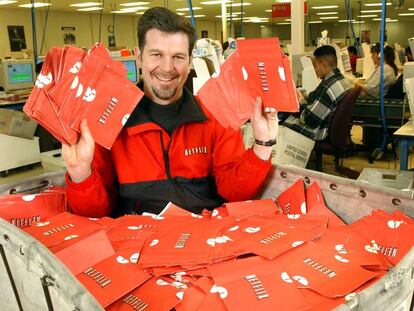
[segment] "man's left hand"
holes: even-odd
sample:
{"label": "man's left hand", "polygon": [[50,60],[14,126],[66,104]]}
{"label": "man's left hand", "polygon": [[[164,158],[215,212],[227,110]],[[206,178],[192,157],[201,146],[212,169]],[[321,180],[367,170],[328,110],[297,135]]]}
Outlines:
{"label": "man's left hand", "polygon": [[[254,138],[260,141],[264,142],[276,139],[278,132],[278,124],[279,120],[277,115],[277,111],[273,108],[265,108],[264,113],[262,110],[262,99],[259,97],[257,97],[253,114],[251,118],[250,118],[252,126]],[[255,143],[253,146],[253,150],[258,157],[264,160],[268,160],[271,156],[272,148],[271,146],[265,146],[259,145]]]}

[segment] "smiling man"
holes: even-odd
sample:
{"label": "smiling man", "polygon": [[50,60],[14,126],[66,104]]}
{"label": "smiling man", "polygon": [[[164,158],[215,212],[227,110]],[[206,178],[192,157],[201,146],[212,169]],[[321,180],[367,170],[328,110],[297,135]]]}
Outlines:
{"label": "smiling man", "polygon": [[136,51],[137,61],[142,71],[143,82],[138,85],[145,95],[127,122],[110,151],[95,144],[85,121],[81,124],[82,135],[76,145],[63,145],[63,153],[67,168],[67,192],[69,205],[76,214],[98,217],[107,215],[140,214],[144,212],[159,213],[169,201],[191,212],[200,213],[204,208],[212,209],[227,201],[235,201],[251,199],[256,195],[270,169],[271,146],[275,144],[278,124],[276,111],[263,113],[260,97],[256,101],[254,114],[251,118],[256,142],[251,149],[245,150],[240,132],[223,128],[184,86],[190,69],[191,57],[195,36],[193,27],[181,17],[165,8],[151,8],[141,17],[138,24],[139,50]]}

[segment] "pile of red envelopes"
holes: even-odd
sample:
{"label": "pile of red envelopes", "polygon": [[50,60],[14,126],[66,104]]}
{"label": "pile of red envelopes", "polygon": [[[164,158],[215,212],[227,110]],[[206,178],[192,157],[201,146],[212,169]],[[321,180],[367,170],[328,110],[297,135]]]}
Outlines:
{"label": "pile of red envelopes", "polygon": [[127,79],[127,72],[125,67],[122,63],[112,60],[103,44],[95,44],[87,51],[72,46],[56,47],[47,52],[41,71],[38,76],[33,89],[23,109],[26,113],[49,131],[60,141],[67,144],[76,144],[80,131],[80,121],[86,119],[93,137],[98,144],[110,149],[120,131],[130,115],[143,96],[143,92]]}
{"label": "pile of red envelopes", "polygon": [[115,219],[108,218],[92,219],[65,213],[56,216],[45,222],[36,223],[25,230],[49,248],[93,295],[106,310],[230,310],[330,310],[343,303],[355,293],[373,284],[404,256],[414,243],[413,237],[414,221],[399,211],[390,215],[382,211],[377,211],[348,226],[326,206],[319,186],[315,183],[306,188],[303,180],[299,180],[274,200],[259,200],[229,203],[211,212],[207,211],[200,215],[192,214],[171,203],[158,215],[130,215]]}
{"label": "pile of red envelopes", "polygon": [[220,74],[209,79],[196,94],[198,98],[224,127],[231,127],[237,130],[243,124],[252,116],[255,102],[258,96],[262,97],[264,107],[274,108],[278,111],[285,112],[297,112],[299,107],[299,99],[291,72],[289,60],[283,53],[280,47],[278,38],[268,38],[264,39],[249,39],[237,41],[237,49],[224,63],[220,69]]}
{"label": "pile of red envelopes", "polygon": [[32,222],[37,222],[46,220],[53,216],[61,213],[67,211],[66,192],[64,188],[54,186],[48,188],[48,189],[36,194],[18,194],[0,195],[0,217],[13,224],[19,227],[26,227],[30,226]]}

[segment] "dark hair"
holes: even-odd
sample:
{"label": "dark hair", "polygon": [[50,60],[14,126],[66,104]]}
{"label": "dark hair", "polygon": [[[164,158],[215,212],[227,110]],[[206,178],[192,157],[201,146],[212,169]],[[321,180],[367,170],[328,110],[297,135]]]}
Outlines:
{"label": "dark hair", "polygon": [[323,45],[315,49],[314,53],[313,53],[315,58],[318,58],[325,59],[331,67],[337,67],[337,57],[335,48],[329,45]]}
{"label": "dark hair", "polygon": [[392,67],[396,76],[398,75],[398,69],[395,63],[395,54],[394,49],[390,46],[386,46],[384,49],[384,59],[385,63]]}
{"label": "dark hair", "polygon": [[348,52],[353,54],[356,55],[358,54],[357,50],[355,46],[350,46],[346,49],[348,49]]}
{"label": "dark hair", "polygon": [[195,33],[194,29],[190,23],[180,16],[173,12],[165,8],[161,7],[155,7],[147,10],[141,17],[137,26],[138,40],[139,48],[142,52],[145,45],[145,41],[146,33],[150,30],[154,28],[164,32],[171,33],[175,33],[182,32],[188,36],[189,46],[189,55],[191,56],[195,40]]}
{"label": "dark hair", "polygon": [[376,43],[372,45],[370,49],[370,52],[373,53],[379,54],[380,52],[380,44],[378,43]]}

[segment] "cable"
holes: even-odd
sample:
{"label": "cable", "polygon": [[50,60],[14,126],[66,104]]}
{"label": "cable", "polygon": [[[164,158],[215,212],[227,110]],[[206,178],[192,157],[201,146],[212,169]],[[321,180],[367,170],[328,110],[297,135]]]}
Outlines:
{"label": "cable", "polygon": [[100,12],[99,25],[99,31],[98,42],[101,42],[101,34],[102,20],[103,14],[104,4],[104,0],[102,0],[102,8]]}
{"label": "cable", "polygon": [[[40,55],[44,54],[43,53],[44,44],[46,29],[47,24],[48,20],[48,16],[50,8],[50,5],[48,5],[45,9],[46,14],[45,15],[45,20],[43,30],[42,39],[40,47]],[[50,4],[50,0],[47,2]]]}
{"label": "cable", "polygon": [[196,23],[195,21],[193,9],[192,2],[191,0],[187,0],[187,3],[189,10],[192,24],[195,30],[195,36],[196,36],[195,40],[197,40],[198,35],[196,34],[198,33],[197,30]]}
{"label": "cable", "polygon": [[357,46],[357,50],[360,44],[356,39],[355,30],[354,30],[352,14],[351,9],[350,2],[349,0],[345,0],[345,5],[347,20],[347,27],[349,23],[349,25],[351,29],[353,38],[356,46]]}
{"label": "cable", "polygon": [[31,0],[31,4],[32,4],[31,8],[32,26],[32,32],[33,44],[34,62],[36,66],[38,62],[37,39],[36,22],[36,10],[34,6],[34,0]]}

